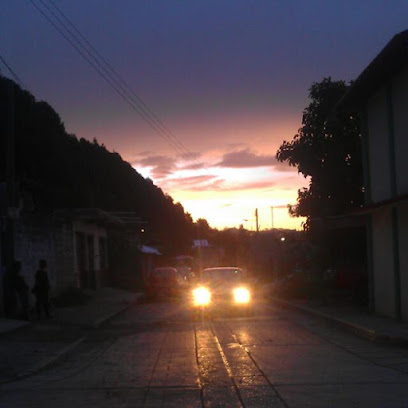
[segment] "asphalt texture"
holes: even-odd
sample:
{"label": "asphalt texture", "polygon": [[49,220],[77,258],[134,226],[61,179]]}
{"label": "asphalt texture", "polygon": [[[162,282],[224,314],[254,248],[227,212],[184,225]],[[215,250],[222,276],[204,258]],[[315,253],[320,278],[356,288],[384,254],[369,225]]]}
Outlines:
{"label": "asphalt texture", "polygon": [[[0,407],[167,407],[397,407],[406,407],[408,402],[408,348],[394,344],[380,344],[369,338],[358,336],[330,320],[274,302],[263,302],[256,305],[254,317],[243,317],[224,312],[212,317],[204,316],[202,320],[193,320],[189,303],[184,299],[163,300],[154,302],[129,303],[114,315],[95,326],[90,320],[90,325],[66,323],[59,327],[51,322],[40,322],[0,336],[1,346],[8,347],[14,342],[16,349],[29,345],[37,344],[37,353],[47,354],[43,344],[56,346],[54,351],[46,347],[50,354],[75,343],[52,362],[41,369],[7,382],[0,386]],[[8,365],[2,365],[1,372],[17,366],[2,356]],[[23,361],[31,356],[28,352],[21,356],[20,369],[25,367]]]}

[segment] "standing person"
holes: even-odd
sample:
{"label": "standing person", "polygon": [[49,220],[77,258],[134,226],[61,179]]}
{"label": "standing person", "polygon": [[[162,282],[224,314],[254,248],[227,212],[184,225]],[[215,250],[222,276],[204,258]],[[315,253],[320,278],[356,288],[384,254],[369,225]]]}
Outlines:
{"label": "standing person", "polygon": [[40,319],[43,310],[46,318],[50,318],[49,307],[49,292],[50,286],[47,271],[47,263],[43,258],[39,262],[39,268],[35,275],[35,283],[32,291],[36,298],[36,310],[38,319]]}
{"label": "standing person", "polygon": [[29,320],[29,315],[28,311],[29,307],[29,300],[28,296],[29,288],[24,278],[21,274],[21,262],[17,261],[14,261],[13,266],[12,272],[15,290],[18,296],[20,302],[21,312],[21,317],[25,320]]}

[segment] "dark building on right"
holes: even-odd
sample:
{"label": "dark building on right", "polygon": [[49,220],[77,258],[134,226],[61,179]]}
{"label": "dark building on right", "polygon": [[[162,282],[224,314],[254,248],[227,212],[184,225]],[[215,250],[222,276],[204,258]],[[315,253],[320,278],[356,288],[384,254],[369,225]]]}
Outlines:
{"label": "dark building on right", "polygon": [[372,311],[377,314],[408,321],[408,29],[394,36],[386,46],[359,76],[339,103],[337,108],[349,111],[359,111],[363,120],[362,133],[363,155],[365,182],[365,205],[361,212],[366,214],[368,233],[369,295]]}

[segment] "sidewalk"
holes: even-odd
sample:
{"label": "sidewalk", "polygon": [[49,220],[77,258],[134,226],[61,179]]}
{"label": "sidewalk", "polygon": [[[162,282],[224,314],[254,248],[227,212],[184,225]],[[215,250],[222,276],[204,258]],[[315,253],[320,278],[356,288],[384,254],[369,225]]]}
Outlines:
{"label": "sidewalk", "polygon": [[140,297],[142,293],[133,293],[118,289],[106,287],[98,290],[96,294],[92,296],[91,300],[84,305],[73,307],[56,308],[54,312],[54,319],[61,324],[71,324],[91,327],[96,328],[109,319],[122,311],[128,307]]}
{"label": "sidewalk", "polygon": [[371,314],[362,307],[346,305],[322,305],[321,302],[316,301],[292,299],[290,301],[275,297],[271,297],[270,300],[281,307],[289,308],[309,314],[339,326],[358,335],[379,343],[387,343],[408,347],[408,323],[402,323],[390,318],[382,317]]}
{"label": "sidewalk", "polygon": [[27,377],[43,369],[56,361],[85,340],[87,330],[98,327],[111,318],[126,309],[140,297],[141,293],[132,293],[122,290],[110,288],[102,288],[92,295],[91,299],[84,305],[66,308],[55,308],[53,319],[30,322],[6,319],[0,319],[0,385]]}

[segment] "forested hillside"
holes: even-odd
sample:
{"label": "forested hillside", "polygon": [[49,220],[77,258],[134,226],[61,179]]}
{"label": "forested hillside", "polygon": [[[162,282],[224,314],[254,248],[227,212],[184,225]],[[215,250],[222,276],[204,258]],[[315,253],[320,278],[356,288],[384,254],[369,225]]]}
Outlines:
{"label": "forested hillside", "polygon": [[95,140],[91,142],[67,133],[61,118],[48,103],[36,101],[34,96],[23,90],[12,81],[0,76],[0,121],[1,131],[0,150],[2,156],[0,162],[0,179],[5,180],[6,171],[7,133],[14,130],[15,140],[15,153],[16,177],[22,189],[32,194],[36,211],[49,212],[58,208],[81,208],[94,207],[109,211],[133,211],[148,221],[150,236],[155,239],[164,243],[169,242],[179,247],[189,243],[192,236],[193,224],[190,216],[179,203],[176,203],[150,180],[144,178],[116,153],[109,151]]}

